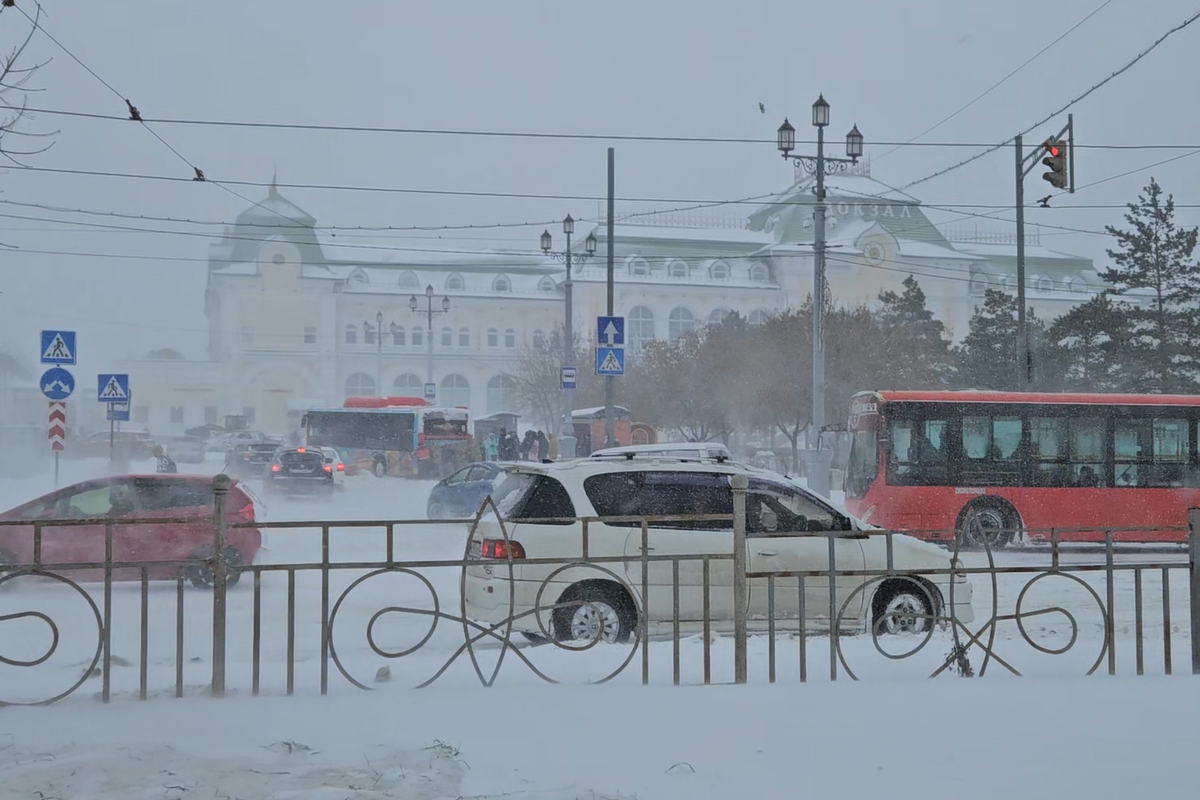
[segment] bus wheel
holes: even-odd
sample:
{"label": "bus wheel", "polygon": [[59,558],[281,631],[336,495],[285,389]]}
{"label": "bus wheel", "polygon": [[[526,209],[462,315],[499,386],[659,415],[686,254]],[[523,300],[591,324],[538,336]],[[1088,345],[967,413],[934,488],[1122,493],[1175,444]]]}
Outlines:
{"label": "bus wheel", "polygon": [[1004,548],[1012,541],[1014,534],[1013,529],[1019,526],[1019,520],[1014,509],[1003,501],[988,500],[972,502],[966,506],[960,515],[957,530],[960,544],[965,547],[986,547],[994,550]]}
{"label": "bus wheel", "polygon": [[373,464],[372,471],[376,478],[382,478],[386,476],[387,472],[387,468],[386,463],[382,460],[375,460]]}

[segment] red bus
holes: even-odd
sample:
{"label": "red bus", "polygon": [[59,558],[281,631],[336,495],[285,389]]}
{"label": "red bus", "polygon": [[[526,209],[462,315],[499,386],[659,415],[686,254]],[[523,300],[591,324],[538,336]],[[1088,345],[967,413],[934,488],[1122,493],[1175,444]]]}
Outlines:
{"label": "red bus", "polygon": [[1142,530],[1113,532],[1114,542],[1184,542],[1185,533],[1169,529],[1186,526],[1187,508],[1200,506],[1200,462],[1197,451],[1200,396],[1018,393],[979,391],[935,392],[880,391],[859,393],[852,398],[848,428],[853,438],[844,481],[846,509],[870,524],[930,538],[933,532],[955,532],[966,544],[1002,547],[1019,535],[1029,541],[1048,540],[1053,527],[1060,541],[1104,541],[1106,528],[1138,528]]}

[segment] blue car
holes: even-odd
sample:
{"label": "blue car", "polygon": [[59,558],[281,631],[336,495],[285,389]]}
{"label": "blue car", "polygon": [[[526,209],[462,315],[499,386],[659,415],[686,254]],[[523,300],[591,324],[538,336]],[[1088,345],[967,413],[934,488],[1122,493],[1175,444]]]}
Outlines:
{"label": "blue car", "polygon": [[459,470],[437,483],[431,491],[427,504],[427,515],[429,519],[460,519],[472,517],[477,513],[483,500],[491,494],[495,486],[496,478],[505,471],[494,462],[475,462]]}

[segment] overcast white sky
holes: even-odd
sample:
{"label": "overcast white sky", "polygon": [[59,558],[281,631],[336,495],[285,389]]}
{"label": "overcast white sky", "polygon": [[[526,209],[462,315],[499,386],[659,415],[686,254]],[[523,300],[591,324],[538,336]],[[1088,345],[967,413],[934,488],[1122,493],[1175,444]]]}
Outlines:
{"label": "overcast white sky", "polygon": [[[676,143],[297,131],[169,125],[154,128],[212,180],[268,181],[277,166],[280,182],[600,197],[605,192],[605,148],[616,146],[618,211],[760,195],[787,188],[792,174],[770,142],[785,113],[807,140],[810,104],[821,91],[832,105],[831,135],[839,156],[844,132],[857,122],[867,141],[874,177],[896,187],[956,163],[978,147],[909,147],[880,156],[951,114],[1103,4],[1103,0],[972,0],[882,0],[813,4],[769,0],[469,1],[434,3],[291,0],[122,0],[100,3],[45,0],[44,28],[149,117],[557,133],[758,138],[762,143]],[[57,174],[9,168],[0,172],[0,217],[0,256],[0,348],[33,361],[41,327],[78,328],[88,374],[112,360],[168,345],[203,358],[206,237],[221,228],[123,220],[23,208],[18,203],[217,221],[230,221],[248,204],[216,185]],[[928,142],[997,143],[1038,120],[1108,75],[1194,11],[1197,0],[1112,0],[1084,25],[966,111],[924,138]],[[596,216],[597,202],[286,189],[282,192],[328,226],[397,226],[536,221],[535,226],[471,234],[393,233],[338,241],[401,248],[484,246],[533,248],[546,219]],[[1200,58],[1200,22],[1173,36],[1134,68],[1073,108],[1079,144],[1200,144],[1200,111],[1193,99]],[[37,113],[25,129],[59,131],[49,152],[24,159],[31,167],[191,177],[188,167],[138,124]],[[35,78],[31,107],[123,115],[124,103],[41,34],[30,47],[30,60],[54,59]],[[1013,200],[1013,155],[1010,147],[908,191],[929,205],[1005,205]],[[1153,173],[1181,204],[1200,204],[1199,156],[1111,181],[1055,200],[1055,206],[1109,206],[1131,201]],[[1188,151],[1080,149],[1076,157],[1077,183],[1086,184]],[[1120,208],[1029,211],[1028,221],[1096,230],[1121,221]],[[1046,230],[1042,243],[1104,262],[1105,237]],[[28,26],[14,8],[0,15],[0,40],[9,48]],[[84,227],[84,222],[189,232],[172,235]],[[1029,182],[1030,202],[1047,193],[1037,171]],[[266,189],[240,186],[235,191],[258,200]],[[1179,218],[1194,225],[1200,210],[1185,207]],[[1058,120],[1026,138],[1056,133]],[[21,149],[29,143],[13,136],[6,146]]]}

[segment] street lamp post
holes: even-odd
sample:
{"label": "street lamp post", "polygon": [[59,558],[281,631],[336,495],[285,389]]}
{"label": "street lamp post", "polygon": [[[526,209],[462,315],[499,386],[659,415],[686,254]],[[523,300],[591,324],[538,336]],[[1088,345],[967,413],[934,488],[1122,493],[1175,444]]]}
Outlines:
{"label": "street lamp post", "polygon": [[[427,307],[426,311],[427,319],[427,343],[426,386],[433,384],[433,338],[434,334],[432,322],[434,313],[448,313],[450,306],[450,297],[443,296],[440,310],[435,310],[433,306],[434,292],[432,285],[427,285],[425,292]],[[409,307],[412,312],[418,312],[418,300],[415,295],[410,297]]]}
{"label": "street lamp post", "polygon": [[832,453],[820,450],[820,433],[825,424],[825,379],[824,318],[826,293],[826,212],[824,179],[826,175],[844,171],[863,155],[863,137],[855,125],[846,137],[846,152],[848,157],[844,159],[828,157],[824,154],[824,128],[830,123],[830,106],[821,94],[812,107],[812,125],[817,128],[817,153],[816,158],[790,154],[795,147],[795,129],[786,118],[777,132],[777,146],[784,158],[789,159],[815,177],[814,238],[812,361],[812,428],[816,433],[816,442],[809,442],[810,454],[809,489],[827,497],[830,489],[829,466]]}
{"label": "street lamp post", "polygon": [[[564,253],[551,252],[552,237],[548,230],[544,231],[540,238],[540,246],[545,254],[563,262],[566,269],[566,276],[564,284],[565,298],[565,309],[563,355],[562,366],[569,366],[574,359],[573,294],[571,237],[574,232],[574,220],[569,214],[563,221],[563,231],[566,237],[566,248]],[[576,454],[576,441],[573,424],[573,389],[562,388],[564,412],[558,449],[559,457],[566,459],[574,458]],[[595,235],[590,233],[585,242],[585,255],[574,257],[581,265],[595,253],[597,245]]]}
{"label": "street lamp post", "polygon": [[[377,389],[380,397],[384,397],[384,391],[382,381],[382,334],[383,312],[377,312],[376,317],[376,325],[374,329],[374,333],[377,343],[377,359],[376,382]],[[371,327],[369,321],[364,321],[363,325],[364,333],[364,339],[369,341],[371,331]]]}

